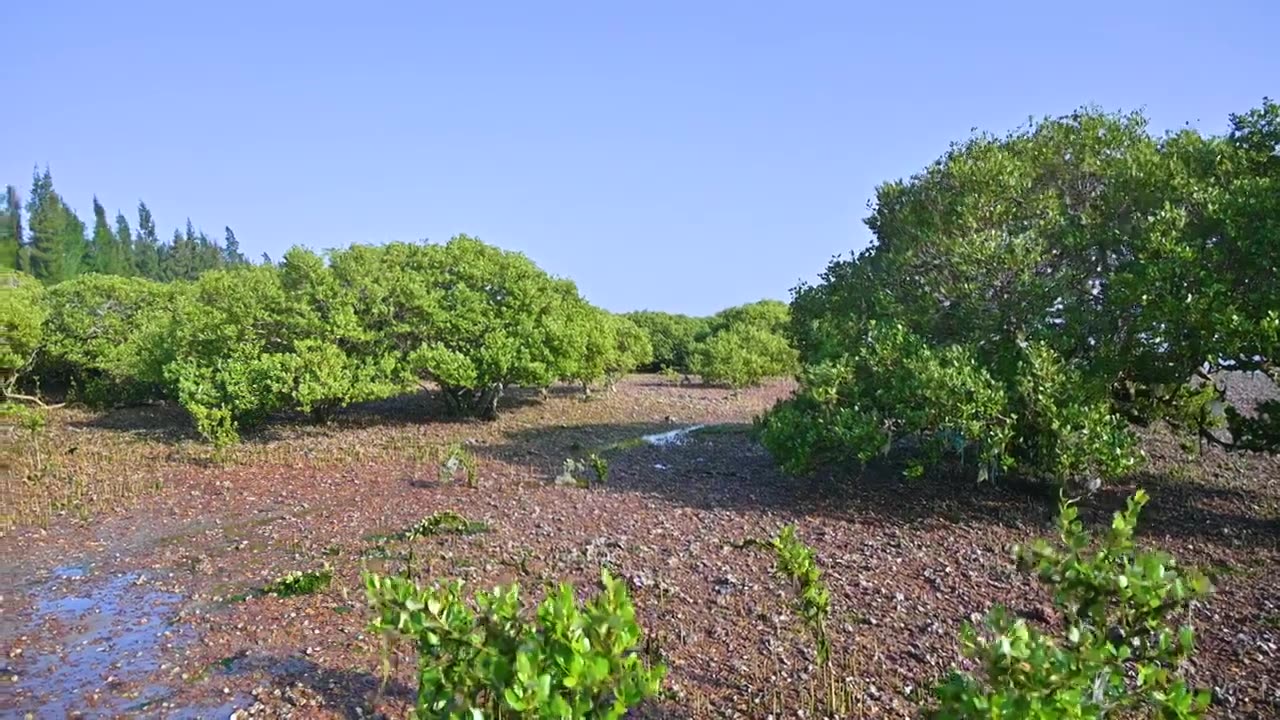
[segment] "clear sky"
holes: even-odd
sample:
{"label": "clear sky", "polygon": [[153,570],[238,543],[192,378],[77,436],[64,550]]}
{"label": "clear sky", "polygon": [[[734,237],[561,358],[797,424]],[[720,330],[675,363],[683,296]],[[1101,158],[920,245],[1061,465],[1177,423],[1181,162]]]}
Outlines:
{"label": "clear sky", "polygon": [[1244,2],[761,2],[274,2],[63,2],[14,2],[1,13],[6,109],[0,113],[0,179],[28,191],[33,164],[50,164],[56,187],[89,223],[92,194],[132,218],[139,197],[153,209],[164,238],[188,217],[213,235],[232,225],[246,253],[279,255],[293,243],[322,249],[357,242],[446,238],[461,231],[528,254],[546,270],[575,279],[587,298],[612,310],[647,308],[700,313],[763,297],[785,298],[798,280],[814,278],[832,256],[864,247],[870,237],[861,222],[876,184],[916,171],[974,128],[1004,132],[1028,119],[1093,103],[1108,109],[1144,109],[1159,131],[1189,123],[1219,133],[1228,115],[1280,94],[1280,0]]}

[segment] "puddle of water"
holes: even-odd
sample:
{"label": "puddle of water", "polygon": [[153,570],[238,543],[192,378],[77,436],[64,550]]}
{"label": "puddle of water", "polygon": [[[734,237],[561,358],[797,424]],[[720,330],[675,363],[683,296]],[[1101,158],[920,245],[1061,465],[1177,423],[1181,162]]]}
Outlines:
{"label": "puddle of water", "polygon": [[[170,622],[183,596],[153,589],[140,574],[124,574],[99,582],[77,582],[70,595],[61,595],[62,584],[55,581],[36,589],[37,600],[33,619],[19,634],[38,639],[53,639],[57,646],[29,647],[21,663],[15,669],[18,680],[11,686],[19,717],[27,711],[41,717],[64,717],[88,707],[105,716],[138,711],[163,695],[163,689],[143,684],[159,668],[165,650],[180,640],[182,632]],[[57,577],[84,577],[80,575],[66,576],[59,567]]]}
{"label": "puddle of water", "polygon": [[58,579],[78,579],[86,577],[88,573],[88,567],[85,565],[65,565],[54,568],[53,573],[54,577]]}
{"label": "puddle of water", "polygon": [[667,432],[648,435],[643,435],[642,440],[650,445],[661,446],[679,445],[685,442],[689,434],[704,427],[704,424],[699,424],[673,430]]}

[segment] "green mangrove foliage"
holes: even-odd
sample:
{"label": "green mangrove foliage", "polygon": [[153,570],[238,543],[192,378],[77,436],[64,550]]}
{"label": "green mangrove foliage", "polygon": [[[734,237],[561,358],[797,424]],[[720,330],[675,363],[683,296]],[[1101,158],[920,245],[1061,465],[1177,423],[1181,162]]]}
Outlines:
{"label": "green mangrove foliage", "polygon": [[636,325],[649,339],[652,349],[652,360],[640,367],[646,371],[655,372],[666,369],[678,372],[690,372],[690,364],[695,344],[709,333],[711,319],[647,310],[627,313],[623,316]]}
{"label": "green mangrove foliage", "polygon": [[881,185],[868,223],[875,243],[854,258],[832,261],[817,284],[802,284],[793,295],[790,332],[803,364],[800,391],[763,421],[763,441],[785,466],[798,472],[831,461],[869,459],[905,437],[926,450],[917,471],[949,447],[980,466],[979,476],[1005,471],[1052,479],[1093,481],[1128,470],[1137,459],[1121,417],[1146,421],[1160,417],[1201,425],[1213,415],[1203,409],[1216,395],[1187,382],[1222,367],[1272,371],[1280,346],[1280,286],[1271,280],[1280,264],[1280,246],[1273,242],[1280,223],[1279,105],[1267,99],[1260,108],[1231,118],[1231,132],[1210,138],[1189,130],[1161,137],[1149,135],[1144,117],[1086,110],[1032,125],[1004,137],[980,135],[953,146],[943,157],[912,178]]}
{"label": "green mangrove foliage", "polygon": [[39,282],[29,276],[15,272],[0,273],[0,330],[3,334],[0,343],[0,388],[6,396],[12,393],[21,375],[29,371],[33,364],[44,333],[43,325],[48,312],[43,300],[44,289]]}
{"label": "green mangrove foliage", "polygon": [[708,382],[738,388],[757,385],[767,378],[790,374],[796,369],[797,356],[785,334],[789,321],[789,310],[786,304],[771,299],[726,309],[709,320],[707,335],[693,346],[688,369]]}
{"label": "green mangrove foliage", "polygon": [[775,573],[792,584],[795,592],[795,610],[813,637],[816,656],[820,665],[827,665],[830,657],[830,647],[825,622],[829,613],[830,593],[821,578],[822,570],[817,564],[812,549],[797,537],[795,525],[784,526],[767,544],[775,555]]}
{"label": "green mangrove foliage", "polygon": [[175,399],[189,412],[199,432],[216,445],[227,445],[274,413],[297,410],[323,422],[346,405],[393,396],[424,380],[437,383],[457,412],[493,418],[505,387],[545,387],[558,380],[608,383],[651,359],[649,338],[631,322],[594,307],[581,298],[572,282],[549,276],[522,254],[504,251],[464,235],[443,244],[358,245],[330,252],[328,259],[301,248],[292,248],[278,265],[241,265],[205,272],[192,281],[164,283],[107,275],[78,275],[45,290],[21,274],[4,275],[3,383],[11,395],[21,382],[67,388],[80,400],[101,406],[164,398]]}
{"label": "green mangrove foliage", "polygon": [[583,345],[565,353],[571,360],[565,379],[578,381],[586,392],[593,383],[602,383],[611,390],[620,377],[630,371],[648,364],[653,356],[653,349],[648,335],[629,319],[595,308],[587,308],[577,316],[580,326],[574,334]]}
{"label": "green mangrove foliage", "polygon": [[563,584],[548,594],[531,616],[522,606],[518,585],[478,592],[470,603],[464,597],[460,581],[424,589],[404,578],[364,574],[368,597],[375,615],[370,628],[391,640],[408,640],[418,649],[419,685],[414,717],[421,718],[620,718],[640,702],[657,694],[666,669],[662,665],[648,666],[639,652],[641,633],[625,584],[603,571],[601,594],[580,604],[571,585]]}
{"label": "green mangrove foliage", "polygon": [[262,593],[281,597],[292,597],[317,593],[329,586],[333,577],[333,570],[327,566],[321,570],[307,571],[292,571],[265,585],[262,589]]}
{"label": "green mangrove foliage", "polygon": [[95,405],[125,404],[168,397],[163,368],[175,359],[172,338],[174,311],[190,288],[180,283],[166,284],[139,278],[104,275],[83,275],[51,287],[46,296],[45,342],[41,346],[36,371],[44,387],[63,387],[73,392],[77,398]]}
{"label": "green mangrove foliage", "polygon": [[1135,550],[1133,536],[1147,494],[1138,489],[1125,510],[1116,513],[1109,532],[1097,544],[1083,528],[1074,505],[1065,501],[1060,508],[1058,545],[1041,540],[1016,551],[1019,567],[1034,572],[1050,589],[1065,626],[1061,637],[1051,636],[1000,608],[993,609],[979,629],[967,624],[961,635],[964,652],[978,667],[977,673],[956,673],[938,689],[936,717],[954,720],[999,717],[1038,719],[1123,717],[1200,718],[1210,701],[1207,691],[1193,691],[1179,673],[1194,650],[1194,634],[1189,618],[1191,603],[1210,592],[1209,581],[1197,572],[1181,571],[1172,557],[1161,552]]}

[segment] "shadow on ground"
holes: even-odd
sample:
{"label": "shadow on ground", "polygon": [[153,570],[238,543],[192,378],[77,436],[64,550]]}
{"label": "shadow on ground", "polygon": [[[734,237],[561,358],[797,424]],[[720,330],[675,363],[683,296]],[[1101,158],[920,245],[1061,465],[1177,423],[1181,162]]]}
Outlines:
{"label": "shadow on ground", "polygon": [[[332,669],[319,664],[306,657],[295,655],[253,655],[242,653],[222,661],[219,672],[230,676],[257,674],[271,678],[262,685],[280,690],[291,704],[302,706],[319,698],[325,707],[338,711],[345,719],[370,718],[370,710],[380,698],[411,706],[415,698],[415,690],[399,680],[391,679],[384,685],[381,678],[370,672]],[[306,688],[305,692],[297,692],[296,686]],[[287,697],[291,692],[298,697]],[[312,693],[316,698],[308,698]]]}
{"label": "shadow on ground", "polygon": [[[914,524],[938,521],[977,526],[996,525],[1042,533],[1054,527],[1059,493],[1053,486],[1007,479],[999,483],[975,483],[973,471],[952,460],[917,481],[903,476],[906,457],[898,454],[861,468],[828,469],[810,476],[794,477],[784,474],[744,424],[718,425],[691,433],[686,442],[657,447],[640,441],[641,436],[672,430],[672,424],[637,423],[527,429],[509,433],[504,444],[477,450],[490,457],[505,460],[537,458],[544,461],[549,473],[568,457],[581,458],[598,451],[610,461],[610,479],[605,491],[647,493],[678,505],[699,510],[766,511],[792,517],[819,515],[851,522]],[[1157,457],[1142,470],[1079,502],[1084,518],[1104,526],[1137,487],[1145,488],[1152,498],[1143,515],[1140,534],[1198,540],[1221,545],[1275,547],[1280,539],[1280,507],[1274,480],[1260,477],[1256,486],[1229,487],[1186,477],[1186,471]],[[1242,461],[1208,454],[1196,461],[1210,468],[1216,463]],[[1273,465],[1254,469],[1254,473],[1274,473],[1274,460],[1256,459]]]}
{"label": "shadow on ground", "polygon": [[[275,413],[261,426],[241,431],[242,441],[248,444],[277,442],[301,432],[321,436],[334,436],[355,428],[416,426],[428,423],[477,423],[486,421],[454,412],[438,389],[424,386],[416,390],[382,400],[356,404],[341,410],[325,421],[318,421],[300,412]],[[88,419],[69,423],[73,428],[106,430],[170,444],[202,440],[186,411],[173,402],[111,408]],[[542,403],[544,396],[537,390],[516,388],[505,393],[499,405],[501,413]],[[569,386],[551,388],[545,397],[562,397],[577,394],[578,390]]]}

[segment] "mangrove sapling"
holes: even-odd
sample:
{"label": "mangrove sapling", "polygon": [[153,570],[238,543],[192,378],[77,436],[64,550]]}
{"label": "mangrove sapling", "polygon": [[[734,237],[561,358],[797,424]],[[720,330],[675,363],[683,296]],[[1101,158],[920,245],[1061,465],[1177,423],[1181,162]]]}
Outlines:
{"label": "mangrove sapling", "polygon": [[478,592],[470,602],[464,598],[461,581],[423,588],[404,578],[364,574],[367,596],[376,616],[369,627],[384,639],[384,654],[392,641],[408,640],[417,645],[420,681],[412,717],[462,719],[490,717],[517,718],[620,718],[645,699],[657,695],[666,670],[662,665],[647,666],[640,652],[642,634],[624,582],[603,571],[601,594],[580,603],[572,586],[564,583],[548,594],[532,615],[522,607],[519,585]]}
{"label": "mangrove sapling", "polygon": [[830,593],[821,578],[822,572],[815,560],[813,550],[797,537],[794,524],[782,527],[776,536],[766,541],[756,538],[747,538],[738,542],[729,542],[730,546],[739,549],[759,548],[773,552],[775,575],[791,583],[795,594],[793,607],[814,639],[815,653],[821,667],[827,667],[830,651],[826,627],[826,621],[829,613]]}
{"label": "mangrove sapling", "polygon": [[476,487],[477,471],[477,461],[473,453],[460,443],[453,443],[444,450],[439,467],[440,482],[447,482],[454,481],[460,473],[464,474],[466,485],[470,487]]}
{"label": "mangrove sapling", "polygon": [[774,551],[776,575],[792,583],[795,594],[794,608],[813,637],[816,657],[821,666],[826,666],[830,656],[830,648],[826,628],[826,622],[829,610],[830,593],[821,578],[822,572],[815,560],[813,550],[797,537],[795,525],[789,525],[782,528],[778,534],[766,544]]}
{"label": "mangrove sapling", "polygon": [[588,458],[588,460],[595,474],[597,483],[602,485],[607,484],[609,473],[609,465],[608,460],[593,452]]}
{"label": "mangrove sapling", "polygon": [[481,521],[474,521],[452,511],[441,511],[425,518],[401,533],[400,538],[410,540],[418,538],[447,534],[460,535],[471,535],[489,532],[491,527],[488,523]]}
{"label": "mangrove sapling", "polygon": [[1194,602],[1211,592],[1210,582],[1196,570],[1182,570],[1166,552],[1136,550],[1133,539],[1139,513],[1148,497],[1138,489],[1123,511],[1115,513],[1109,532],[1098,543],[1084,530],[1073,502],[1063,500],[1060,509],[1058,544],[1040,540],[1014,551],[1020,568],[1034,572],[1053,592],[1053,600],[1063,618],[1063,635],[1055,638],[997,606],[978,627],[966,623],[961,636],[964,655],[976,663],[977,672],[957,672],[937,690],[939,705],[934,716],[943,720],[1016,716],[1029,719],[1126,717],[1199,718],[1208,706],[1209,692],[1193,690],[1180,673],[1194,650],[1194,633],[1188,618]]}
{"label": "mangrove sapling", "polygon": [[265,594],[274,595],[278,597],[291,597],[316,593],[328,587],[333,577],[333,570],[326,564],[321,570],[313,571],[292,571],[265,585],[261,590]]}

